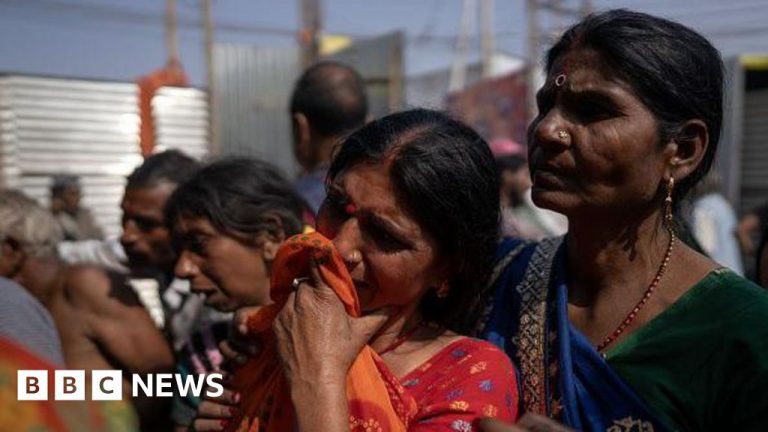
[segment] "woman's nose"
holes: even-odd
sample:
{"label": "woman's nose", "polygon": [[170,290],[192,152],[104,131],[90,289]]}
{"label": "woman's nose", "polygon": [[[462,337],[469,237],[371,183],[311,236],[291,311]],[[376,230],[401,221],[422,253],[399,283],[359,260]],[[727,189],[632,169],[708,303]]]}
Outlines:
{"label": "woman's nose", "polygon": [[174,271],[175,276],[181,279],[190,279],[197,274],[198,267],[189,256],[186,251],[182,251],[177,261],[175,266]]}
{"label": "woman's nose", "polygon": [[360,231],[359,223],[356,217],[352,217],[343,223],[341,227],[337,231],[337,233],[333,241],[335,247],[350,270],[362,261],[361,242],[362,237]]}
{"label": "woman's nose", "polygon": [[538,122],[533,125],[533,131],[531,143],[535,146],[568,147],[572,144],[572,137],[569,123],[564,118],[558,107],[554,107],[547,112]]}

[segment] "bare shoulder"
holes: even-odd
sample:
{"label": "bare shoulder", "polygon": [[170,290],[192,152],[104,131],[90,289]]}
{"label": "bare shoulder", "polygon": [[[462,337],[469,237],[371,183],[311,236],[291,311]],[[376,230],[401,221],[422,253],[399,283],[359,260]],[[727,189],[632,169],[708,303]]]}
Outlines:
{"label": "bare shoulder", "polygon": [[85,310],[110,311],[116,308],[141,306],[138,298],[128,284],[126,276],[92,265],[75,265],[67,269],[62,286],[64,297],[71,306]]}

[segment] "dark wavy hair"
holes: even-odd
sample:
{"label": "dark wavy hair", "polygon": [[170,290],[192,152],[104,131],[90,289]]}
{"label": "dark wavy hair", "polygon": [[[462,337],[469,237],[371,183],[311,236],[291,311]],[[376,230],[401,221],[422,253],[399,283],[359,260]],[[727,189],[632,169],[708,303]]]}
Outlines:
{"label": "dark wavy hair", "polygon": [[571,50],[583,47],[589,47],[599,52],[621,79],[628,83],[635,93],[654,115],[659,125],[659,142],[663,144],[678,132],[683,123],[692,119],[700,119],[706,124],[709,134],[709,144],[701,163],[689,176],[678,183],[675,192],[677,203],[707,174],[713,163],[721,131],[723,111],[723,85],[724,67],[718,50],[702,35],[678,23],[646,14],[621,9],[590,15],[567,30],[546,54],[546,71],[550,72],[556,60]]}
{"label": "dark wavy hair", "polygon": [[292,186],[280,171],[271,164],[256,159],[242,158],[231,158],[212,163],[201,169],[190,179],[179,186],[170,197],[165,207],[165,223],[170,229],[181,218],[203,218],[209,221],[218,231],[244,242],[251,243],[256,235],[266,232],[274,235],[281,234],[287,237],[301,232],[303,228],[302,215],[307,204],[294,192]]}
{"label": "dark wavy hair", "polygon": [[126,189],[132,189],[149,188],[154,187],[162,183],[180,184],[187,180],[199,169],[200,165],[197,161],[182,152],[178,150],[172,149],[151,155],[127,177]]}
{"label": "dark wavy hair", "polygon": [[396,190],[405,206],[413,213],[419,225],[436,240],[439,254],[447,259],[453,272],[447,297],[439,299],[434,292],[428,292],[421,304],[421,311],[427,320],[458,330],[470,303],[480,292],[490,273],[499,236],[500,211],[498,174],[493,156],[487,144],[473,129],[443,113],[424,109],[416,109],[386,116],[370,123],[350,135],[338,148],[328,173],[329,181],[352,166],[365,163],[391,162],[390,175]]}

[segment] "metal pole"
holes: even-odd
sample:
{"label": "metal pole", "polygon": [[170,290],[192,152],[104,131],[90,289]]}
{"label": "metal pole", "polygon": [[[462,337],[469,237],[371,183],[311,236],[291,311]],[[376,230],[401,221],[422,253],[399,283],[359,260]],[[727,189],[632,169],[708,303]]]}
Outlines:
{"label": "metal pole", "polygon": [[454,92],[464,88],[466,80],[466,58],[469,45],[468,43],[470,27],[474,20],[473,14],[476,9],[475,0],[463,0],[462,14],[461,19],[460,30],[457,39],[454,54],[454,60],[450,78],[449,92]]}
{"label": "metal pole", "polygon": [[301,5],[300,9],[302,26],[299,37],[299,40],[302,47],[302,63],[305,68],[316,62],[319,57],[320,45],[320,34],[322,25],[320,0],[301,0]]}
{"label": "metal pole", "polygon": [[486,78],[490,77],[492,72],[492,66],[494,50],[494,0],[480,0],[480,30],[481,34],[482,62],[482,76]]}
{"label": "metal pole", "polygon": [[178,54],[177,37],[176,33],[177,27],[176,0],[166,0],[166,43],[168,64],[178,64],[179,60]]}
{"label": "metal pole", "polygon": [[216,155],[220,154],[221,150],[219,139],[216,103],[215,80],[213,58],[213,46],[214,42],[213,31],[212,0],[202,0],[201,5],[203,18],[206,70],[207,91],[208,101],[208,127],[209,151],[212,155]]}
{"label": "metal pole", "polygon": [[537,110],[535,102],[538,82],[537,77],[539,66],[539,37],[538,14],[538,5],[536,0],[527,0],[526,5],[527,20],[528,24],[527,69],[527,94],[528,116],[530,121],[535,117]]}
{"label": "metal pole", "polygon": [[388,75],[389,75],[388,84],[388,107],[390,112],[394,112],[402,109],[403,105],[403,42],[404,36],[399,32],[390,48],[390,57]]}

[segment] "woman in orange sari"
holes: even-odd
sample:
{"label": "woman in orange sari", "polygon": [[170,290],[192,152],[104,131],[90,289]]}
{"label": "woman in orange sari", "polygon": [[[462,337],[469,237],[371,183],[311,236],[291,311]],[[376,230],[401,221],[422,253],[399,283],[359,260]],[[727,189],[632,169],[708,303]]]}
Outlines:
{"label": "woman in orange sari", "polygon": [[364,316],[352,319],[314,265],[310,279],[299,279],[274,325],[278,350],[287,379],[294,408],[297,431],[376,430],[376,424],[351,421],[345,380],[350,366],[364,345],[370,346],[416,404],[416,412],[407,422],[407,431],[471,431],[479,417],[517,418],[517,387],[513,368],[505,354],[483,341],[465,337],[451,330],[460,322],[466,306],[490,273],[497,241],[499,215],[498,184],[493,157],[486,143],[472,129],[439,113],[425,110],[415,110],[386,116],[358,130],[342,143],[328,174],[328,196],[318,215],[318,232],[331,239],[353,281]]}
{"label": "woman in orange sari", "polygon": [[[272,295],[277,304],[284,303],[273,324],[275,345],[266,348],[280,358],[286,386],[272,399],[275,405],[287,391],[290,419],[294,431],[475,431],[477,420],[486,416],[514,422],[519,412],[515,371],[506,354],[486,342],[466,337],[452,330],[462,321],[466,307],[489,276],[498,239],[499,197],[495,164],[488,146],[472,129],[435,111],[416,110],[386,116],[356,131],[341,144],[328,173],[328,195],[318,214],[317,234],[296,241],[313,244],[333,257],[313,255],[308,268],[294,272],[296,278],[289,282],[287,300],[275,291],[286,284],[273,277]],[[194,425],[195,430],[235,429],[243,425],[243,404],[263,390],[264,380],[252,377],[251,391],[241,385],[246,378],[236,371],[234,385],[242,394],[227,392],[217,401],[233,404],[234,425],[227,422],[231,415],[225,406],[203,402]],[[362,408],[354,390],[356,380],[367,375],[356,373],[359,358],[370,353],[379,379],[385,382],[387,393],[377,398],[364,391]],[[283,273],[292,265],[281,264],[282,249],[271,268],[275,275]],[[345,297],[339,289],[339,279],[349,280],[354,298]],[[260,410],[250,412],[271,423],[275,417],[259,415]],[[333,262],[343,269],[328,269]]]}

